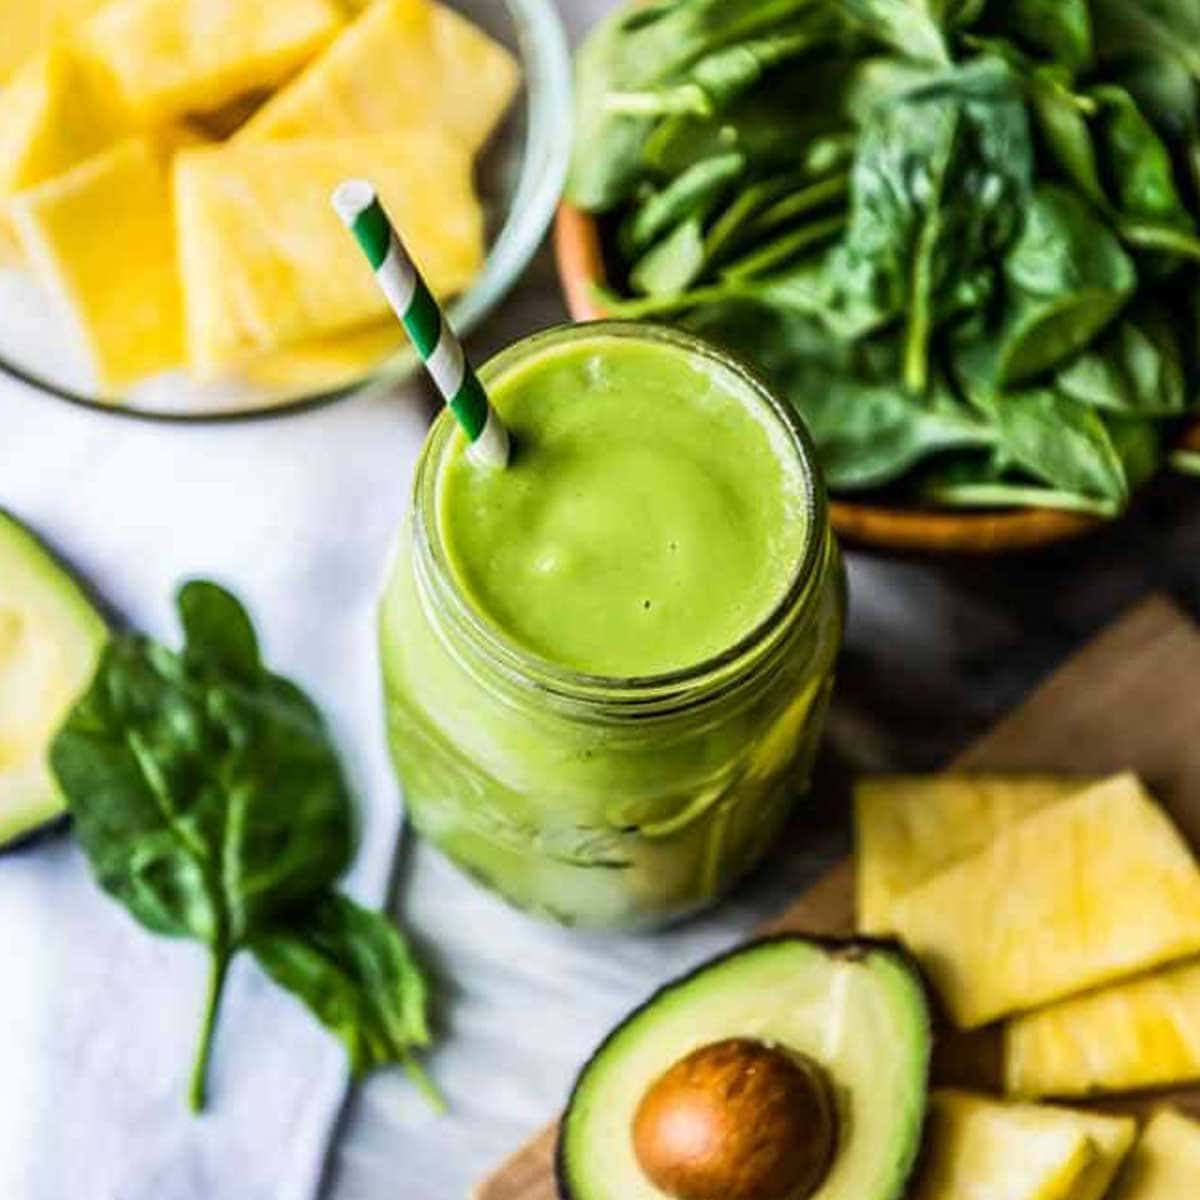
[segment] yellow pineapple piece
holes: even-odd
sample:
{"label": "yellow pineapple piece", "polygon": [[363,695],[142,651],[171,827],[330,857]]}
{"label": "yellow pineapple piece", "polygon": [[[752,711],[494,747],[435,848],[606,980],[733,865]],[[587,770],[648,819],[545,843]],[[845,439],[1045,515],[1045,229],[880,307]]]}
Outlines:
{"label": "yellow pineapple piece", "polygon": [[1128,1091],[1200,1080],[1200,960],[1192,959],[1141,977],[1081,995],[1011,1019],[1004,1030],[1004,1075],[1006,1091],[1016,1095],[1072,1097],[1098,1093]]}
{"label": "yellow pineapple piece", "polygon": [[1107,1196],[1114,1181],[1135,1144],[1138,1128],[1134,1117],[1101,1114],[1040,1105],[1028,1107],[1042,1113],[1053,1113],[1057,1116],[1069,1118],[1088,1134],[1093,1152],[1092,1158],[1069,1196],[1071,1200],[1102,1200]]}
{"label": "yellow pineapple piece", "polygon": [[1008,1103],[979,1095],[948,1089],[931,1094],[926,1159],[912,1200],[1101,1200],[1133,1143],[1137,1125],[1132,1118],[1103,1116],[1053,1107]]}
{"label": "yellow pineapple piece", "polygon": [[129,134],[129,121],[113,93],[91,64],[70,44],[58,40],[27,64],[0,91],[0,264],[20,261],[19,245],[7,201],[12,194],[57,175]]}
{"label": "yellow pineapple piece", "polygon": [[1200,1124],[1171,1109],[1161,1109],[1151,1119],[1128,1160],[1109,1200],[1191,1200],[1200,1194]]}
{"label": "yellow pineapple piece", "polygon": [[179,365],[182,358],[182,320],[168,178],[157,149],[144,138],[129,139],[53,179],[17,195],[12,202],[13,219],[24,250],[39,276],[58,293],[72,312],[91,355],[99,387],[112,395],[147,375]]}
{"label": "yellow pineapple piece", "polygon": [[472,189],[469,153],[458,139],[431,129],[405,135],[356,139],[225,145],[183,152],[176,157],[175,177],[178,237],[184,284],[189,361],[199,375],[210,376],[234,370],[256,355],[384,318],[389,309],[367,263],[333,212],[328,198],[336,184],[350,175],[370,177],[433,290],[442,297],[466,287],[483,261],[483,217]]}
{"label": "yellow pineapple piece", "polygon": [[44,50],[55,36],[68,34],[108,0],[0,0],[0,83]]}
{"label": "yellow pineapple piece", "polygon": [[897,899],[954,862],[983,848],[1002,830],[1034,812],[1081,790],[1093,781],[1049,776],[934,775],[881,777],[863,780],[855,789],[856,856],[858,928],[868,932],[888,932],[888,913]]}
{"label": "yellow pineapple piece", "polygon": [[344,14],[329,0],[114,0],[87,22],[85,36],[90,50],[109,73],[128,108],[147,124],[156,124],[189,112],[214,110],[241,93],[278,84],[319,51],[344,23]]}
{"label": "yellow pineapple piece", "polygon": [[1066,1200],[1095,1155],[1086,1132],[1066,1122],[1043,1123],[1031,1118],[1026,1110],[962,1092],[943,1090],[931,1095],[926,1130],[926,1157],[915,1187],[913,1200],[958,1200],[970,1196],[985,1200]]}
{"label": "yellow pineapple piece", "polygon": [[240,373],[247,382],[283,395],[332,391],[356,382],[407,344],[407,338],[399,322],[390,317],[384,321],[342,333],[299,343],[248,361]]}
{"label": "yellow pineapple piece", "polygon": [[383,133],[431,127],[459,134],[473,151],[482,145],[510,103],[518,82],[518,68],[510,53],[453,10],[426,0],[377,0],[323,54],[265,104],[237,135],[240,141],[261,141]]}
{"label": "yellow pineapple piece", "polygon": [[956,1023],[970,1029],[1011,1013],[1037,1007],[1200,951],[1200,872],[1177,830],[1132,774],[1117,776],[1037,812],[997,835],[984,849],[946,869],[895,902],[891,925],[924,965]]}
{"label": "yellow pineapple piece", "polygon": [[55,176],[128,134],[130,127],[116,97],[83,56],[68,43],[55,43],[18,73],[0,92],[0,196],[6,196]]}

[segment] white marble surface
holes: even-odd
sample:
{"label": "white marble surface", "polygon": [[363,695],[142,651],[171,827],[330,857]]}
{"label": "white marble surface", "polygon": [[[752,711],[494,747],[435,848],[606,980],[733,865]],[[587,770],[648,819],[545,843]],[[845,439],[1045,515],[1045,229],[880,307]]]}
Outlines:
{"label": "white marble surface", "polygon": [[[354,1092],[330,1161],[324,1193],[328,1200],[446,1200],[467,1195],[472,1181],[557,1109],[578,1065],[611,1023],[663,979],[737,940],[802,886],[845,845],[843,787],[847,767],[932,767],[1005,708],[1070,649],[1149,587],[1168,587],[1194,605],[1200,594],[1200,510],[1190,484],[1159,487],[1130,523],[1078,547],[994,564],[935,564],[851,555],[852,615],[820,787],[767,866],[717,913],[651,938],[595,938],[550,928],[510,911],[461,878],[426,845],[406,844],[398,874],[396,904],[438,975],[440,1044],[430,1063],[452,1106],[446,1117],[429,1114],[398,1075],[380,1074]],[[0,379],[0,500],[42,530],[127,620],[158,633],[172,631],[169,591],[184,573],[212,573],[233,583],[256,610],[272,663],[300,677],[329,711],[372,819],[366,835],[376,857],[361,867],[357,883],[370,892],[391,837],[396,800],[381,763],[369,646],[369,613],[426,421],[428,397],[420,385],[271,421],[187,428],[169,427],[85,412]],[[133,1062],[127,1070],[154,1085],[141,1111],[81,1110],[78,1097],[44,1095],[23,1036],[56,1037],[53,1014],[26,1013],[27,1025],[0,1029],[0,1195],[7,1199],[180,1200],[192,1183],[164,1171],[132,1180],[97,1176],[71,1123],[96,1121],[134,1150],[152,1122],[166,1122],[181,1140],[205,1137],[174,1111],[172,1064]],[[232,1025],[256,1009],[264,1041],[218,1058],[214,1100],[265,1112],[280,1137],[294,1132],[298,1111],[255,1092],[255,1073],[280,1069],[280,1046],[292,1047],[303,1096],[328,1068],[328,1046],[300,1015],[273,1003],[251,971],[244,971],[231,991],[225,1019]],[[180,1008],[154,1017],[189,1052],[199,963],[185,948],[137,934],[120,942],[178,991]],[[473,348],[476,355],[563,316],[546,254]],[[0,980],[44,954],[55,954],[64,983],[55,1002],[68,1019],[95,980],[70,981],[70,932],[50,906],[29,930],[4,932],[26,957],[6,957]],[[59,834],[0,860],[0,913],[5,878],[49,871],[69,890],[87,886],[69,837]],[[225,1200],[281,1200],[265,1176],[239,1164],[238,1175],[193,1190]],[[575,34],[608,0],[561,0]],[[137,994],[112,996],[113,1006],[137,1006]],[[261,1145],[259,1159],[274,1162],[272,1147]],[[238,1150],[253,1165],[255,1146]]]}

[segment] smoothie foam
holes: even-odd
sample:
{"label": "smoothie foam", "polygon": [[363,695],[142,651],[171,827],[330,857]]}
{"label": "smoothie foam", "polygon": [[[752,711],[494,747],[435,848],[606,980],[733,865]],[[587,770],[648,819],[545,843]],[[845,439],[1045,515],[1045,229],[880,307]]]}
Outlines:
{"label": "smoothie foam", "polygon": [[606,676],[648,676],[692,666],[734,645],[766,618],[786,595],[804,555],[808,531],[809,485],[787,431],[753,386],[728,365],[669,344],[599,334],[528,357],[489,383],[491,399],[513,438],[515,452],[507,470],[482,469],[467,458],[462,437],[440,469],[437,514],[439,532],[459,588],[478,613],[524,650],[570,670]]}

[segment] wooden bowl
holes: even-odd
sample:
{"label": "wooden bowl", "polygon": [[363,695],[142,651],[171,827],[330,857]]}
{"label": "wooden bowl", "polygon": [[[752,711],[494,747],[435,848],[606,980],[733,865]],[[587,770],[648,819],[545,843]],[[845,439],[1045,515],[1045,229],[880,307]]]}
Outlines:
{"label": "wooden bowl", "polygon": [[[1050,509],[1031,509],[991,512],[961,512],[910,507],[889,507],[836,499],[830,505],[832,525],[845,542],[894,550],[989,555],[1047,545],[1082,535],[1105,524],[1100,518]],[[558,209],[555,227],[555,254],[558,273],[570,315],[577,321],[603,318],[606,314],[592,287],[607,280],[598,224],[592,216],[565,202]]]}

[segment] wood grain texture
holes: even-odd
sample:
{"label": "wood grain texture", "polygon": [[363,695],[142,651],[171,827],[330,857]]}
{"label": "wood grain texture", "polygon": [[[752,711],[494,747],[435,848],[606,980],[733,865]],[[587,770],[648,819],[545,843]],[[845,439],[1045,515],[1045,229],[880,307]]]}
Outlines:
{"label": "wood grain texture", "polygon": [[[1193,842],[1200,846],[1200,629],[1168,599],[1156,596],[1142,602],[1040,685],[1024,703],[950,764],[950,769],[964,771],[1041,771],[1091,775],[1132,769],[1139,773]],[[854,867],[848,858],[824,875],[788,909],[760,931],[847,934],[854,927]],[[558,1200],[552,1170],[556,1126],[551,1124],[478,1185],[475,1200]],[[941,1038],[934,1073],[941,1081],[986,1087],[996,1076],[998,1047],[992,1031]],[[1141,1112],[1166,1098],[1200,1115],[1200,1087],[1110,1102],[1099,1107]]]}

